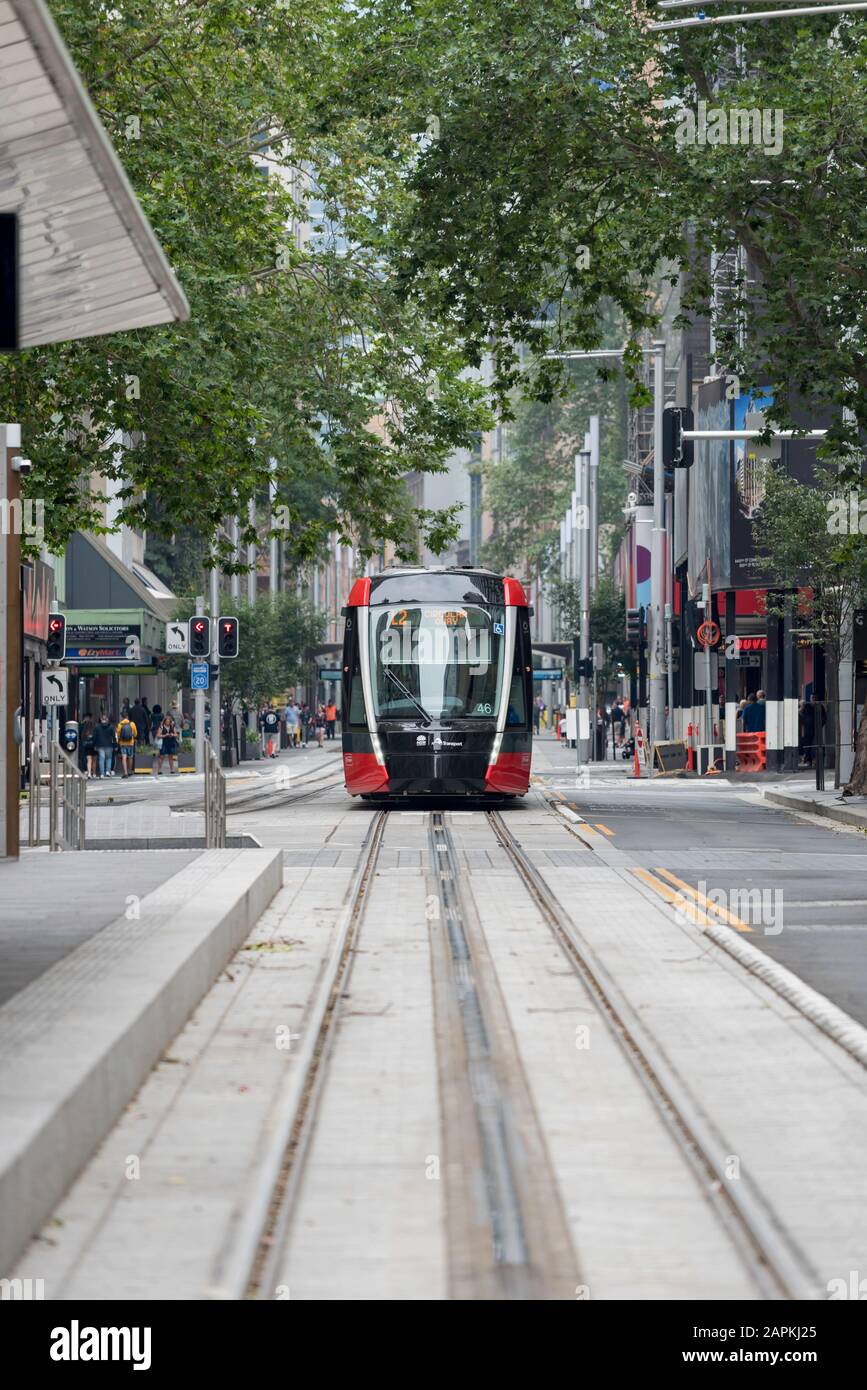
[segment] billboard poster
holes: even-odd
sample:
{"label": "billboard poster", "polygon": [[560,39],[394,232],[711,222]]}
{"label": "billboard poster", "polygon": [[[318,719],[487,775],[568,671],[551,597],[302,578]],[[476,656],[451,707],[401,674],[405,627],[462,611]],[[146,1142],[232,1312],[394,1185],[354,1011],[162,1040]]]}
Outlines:
{"label": "billboard poster", "polygon": [[[688,509],[688,570],[691,582],[697,582],[704,567],[710,561],[712,585],[714,589],[730,588],[731,562],[730,518],[731,514],[730,477],[730,445],[728,441],[713,440],[696,442],[694,464],[690,470]],[[726,398],[726,379],[718,378],[699,386],[695,408],[695,425],[698,430],[730,430],[730,403]]]}
{"label": "billboard poster", "polygon": [[[750,589],[764,586],[769,580],[757,553],[753,533],[753,521],[765,498],[765,473],[770,462],[781,458],[780,442],[759,449],[752,440],[734,440],[732,449],[731,525],[732,587]],[[770,392],[760,391],[740,396],[733,401],[733,429],[762,429],[765,423],[764,412],[774,401]]]}

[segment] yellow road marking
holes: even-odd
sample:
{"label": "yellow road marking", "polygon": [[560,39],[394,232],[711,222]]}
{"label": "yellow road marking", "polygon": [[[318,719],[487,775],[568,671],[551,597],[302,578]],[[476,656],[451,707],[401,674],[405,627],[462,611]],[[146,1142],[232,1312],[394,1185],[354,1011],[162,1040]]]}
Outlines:
{"label": "yellow road marking", "polygon": [[614,832],[604,824],[600,823],[595,823],[595,828],[610,837],[614,837]]}
{"label": "yellow road marking", "polygon": [[713,924],[711,920],[701,910],[694,901],[685,900],[680,893],[676,893],[654,876],[652,872],[643,868],[633,867],[630,871],[641,879],[669,904],[680,909],[688,919],[699,925],[706,926]]}
{"label": "yellow road marking", "polygon": [[663,877],[678,887],[682,893],[687,894],[702,906],[707,912],[715,915],[737,930],[743,932],[752,932],[750,925],[688,884],[666,869],[657,866],[656,873]]}

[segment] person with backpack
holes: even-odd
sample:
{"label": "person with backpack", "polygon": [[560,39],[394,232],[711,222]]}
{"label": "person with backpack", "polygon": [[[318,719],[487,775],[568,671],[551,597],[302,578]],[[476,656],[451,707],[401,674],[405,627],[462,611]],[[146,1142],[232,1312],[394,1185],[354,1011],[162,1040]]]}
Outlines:
{"label": "person with backpack", "polygon": [[319,703],[315,717],[315,728],[318,745],[322,749],[324,746],[324,739],[326,728],[326,713],[323,705]]}
{"label": "person with backpack", "polygon": [[137,729],[128,711],[122,714],[116,728],[117,744],[120,754],[122,769],[122,775],[125,780],[129,777],[134,756],[137,733]]}
{"label": "person with backpack", "polygon": [[156,742],[157,752],[157,763],[156,776],[162,775],[163,758],[168,757],[169,765],[169,774],[174,775],[176,771],[174,761],[178,751],[179,741],[179,731],[175,713],[171,711],[162,717],[157,732]]}

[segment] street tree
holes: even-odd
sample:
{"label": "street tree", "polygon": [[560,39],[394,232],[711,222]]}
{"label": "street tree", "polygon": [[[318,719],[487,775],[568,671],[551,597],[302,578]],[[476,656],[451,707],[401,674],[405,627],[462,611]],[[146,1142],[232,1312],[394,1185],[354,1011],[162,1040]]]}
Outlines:
{"label": "street tree", "polygon": [[[840,527],[841,502],[848,507],[840,482],[851,466],[847,457],[837,458],[834,465],[818,469],[814,487],[797,482],[780,466],[767,468],[765,500],[753,524],[754,537],[770,580],[766,603],[768,611],[780,617],[791,610],[800,628],[826,650],[831,662],[835,715],[835,786],[840,784],[840,727],[841,663],[851,660],[853,624],[856,611],[867,603],[867,555],[861,535]],[[846,792],[867,792],[867,725],[862,717],[858,735],[858,764]]]}
{"label": "street tree", "polygon": [[[290,10],[278,0],[188,0],[53,0],[52,9],[107,131],[191,304],[190,322],[32,349],[2,360],[0,407],[4,419],[20,420],[34,468],[25,488],[45,501],[46,543],[59,550],[76,527],[104,531],[106,490],[121,504],[117,519],[170,538],[190,530],[213,542],[225,516],[247,515],[248,499],[267,500],[272,461],[295,554],[304,559],[319,553],[329,531],[353,539],[362,521],[370,550],[384,538],[405,547],[408,529],[402,474],[435,469],[486,422],[481,389],[468,375],[448,324],[433,322],[418,302],[408,302],[378,248],[355,237],[348,223],[363,225],[366,189],[378,171],[348,126],[339,139],[323,139],[317,110],[336,39],[334,0],[316,0]],[[408,530],[436,531],[442,519],[421,515]],[[317,170],[334,165],[329,193],[320,186]],[[222,544],[224,569],[233,558]]]}
{"label": "street tree", "polygon": [[[353,93],[353,114],[394,158],[394,178],[407,186],[399,228],[406,292],[453,318],[472,357],[493,346],[496,386],[505,401],[519,378],[547,399],[564,368],[543,355],[547,350],[600,345],[602,302],[616,304],[628,326],[627,368],[636,376],[638,342],[659,316],[649,291],[660,264],[688,272],[682,312],[713,314],[721,355],[746,387],[771,387],[774,423],[792,426],[797,407],[835,414],[833,446],[867,428],[867,276],[864,271],[863,131],[867,120],[867,85],[863,80],[867,32],[861,15],[812,16],[659,35],[647,30],[655,5],[598,0],[586,8],[568,0],[370,0],[344,11],[349,38],[335,81]],[[712,302],[709,257],[741,254],[726,295]],[[405,131],[432,125],[437,137],[407,156]]]}

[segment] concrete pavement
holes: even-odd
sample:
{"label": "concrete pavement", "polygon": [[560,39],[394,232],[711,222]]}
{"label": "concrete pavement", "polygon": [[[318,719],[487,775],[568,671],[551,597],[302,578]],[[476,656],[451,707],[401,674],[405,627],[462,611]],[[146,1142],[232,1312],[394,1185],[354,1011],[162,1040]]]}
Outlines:
{"label": "concrete pavement", "polygon": [[[535,796],[503,815],[571,917],[574,928],[629,1002],[636,1035],[648,1034],[716,1142],[726,1182],[742,1183],[779,1233],[807,1296],[824,1298],[828,1281],[864,1264],[867,1200],[862,1157],[867,1135],[867,1091],[863,1067],[760,978],[745,968],[635,871],[677,893],[658,872],[672,862],[686,885],[707,865],[708,891],[751,863],[785,866],[790,834],[804,863],[802,913],[814,921],[824,876],[842,870],[859,890],[864,852],[856,832],[814,827],[764,804],[757,793],[715,782],[630,782],[625,766],[576,771],[572,751],[539,739],[534,757]],[[47,1298],[207,1298],[214,1289],[233,1228],[250,1199],[249,1184],[309,1023],[310,1007],[372,811],[332,789],[305,803],[237,813],[235,823],[284,852],[284,886],[220,981],[204,998],[120,1121],[18,1266],[18,1275],[45,1278]],[[333,1025],[332,1047],[295,1182],[292,1213],[266,1297],[436,1299],[449,1298],[454,1226],[449,1217],[457,1174],[448,1168],[455,1147],[439,1044],[451,1025],[433,987],[430,952],[438,918],[432,911],[424,810],[393,811]],[[582,1277],[591,1298],[757,1298],[762,1292],[730,1241],[656,1106],[479,812],[454,810],[447,816],[460,855],[462,887],[475,904],[485,939],[489,987],[502,998],[515,1054],[531,1093]],[[775,937],[729,932],[795,967],[787,894],[785,930]],[[832,935],[814,930],[817,957],[834,975]],[[124,1169],[130,1155],[142,1160],[134,1179]]]}

